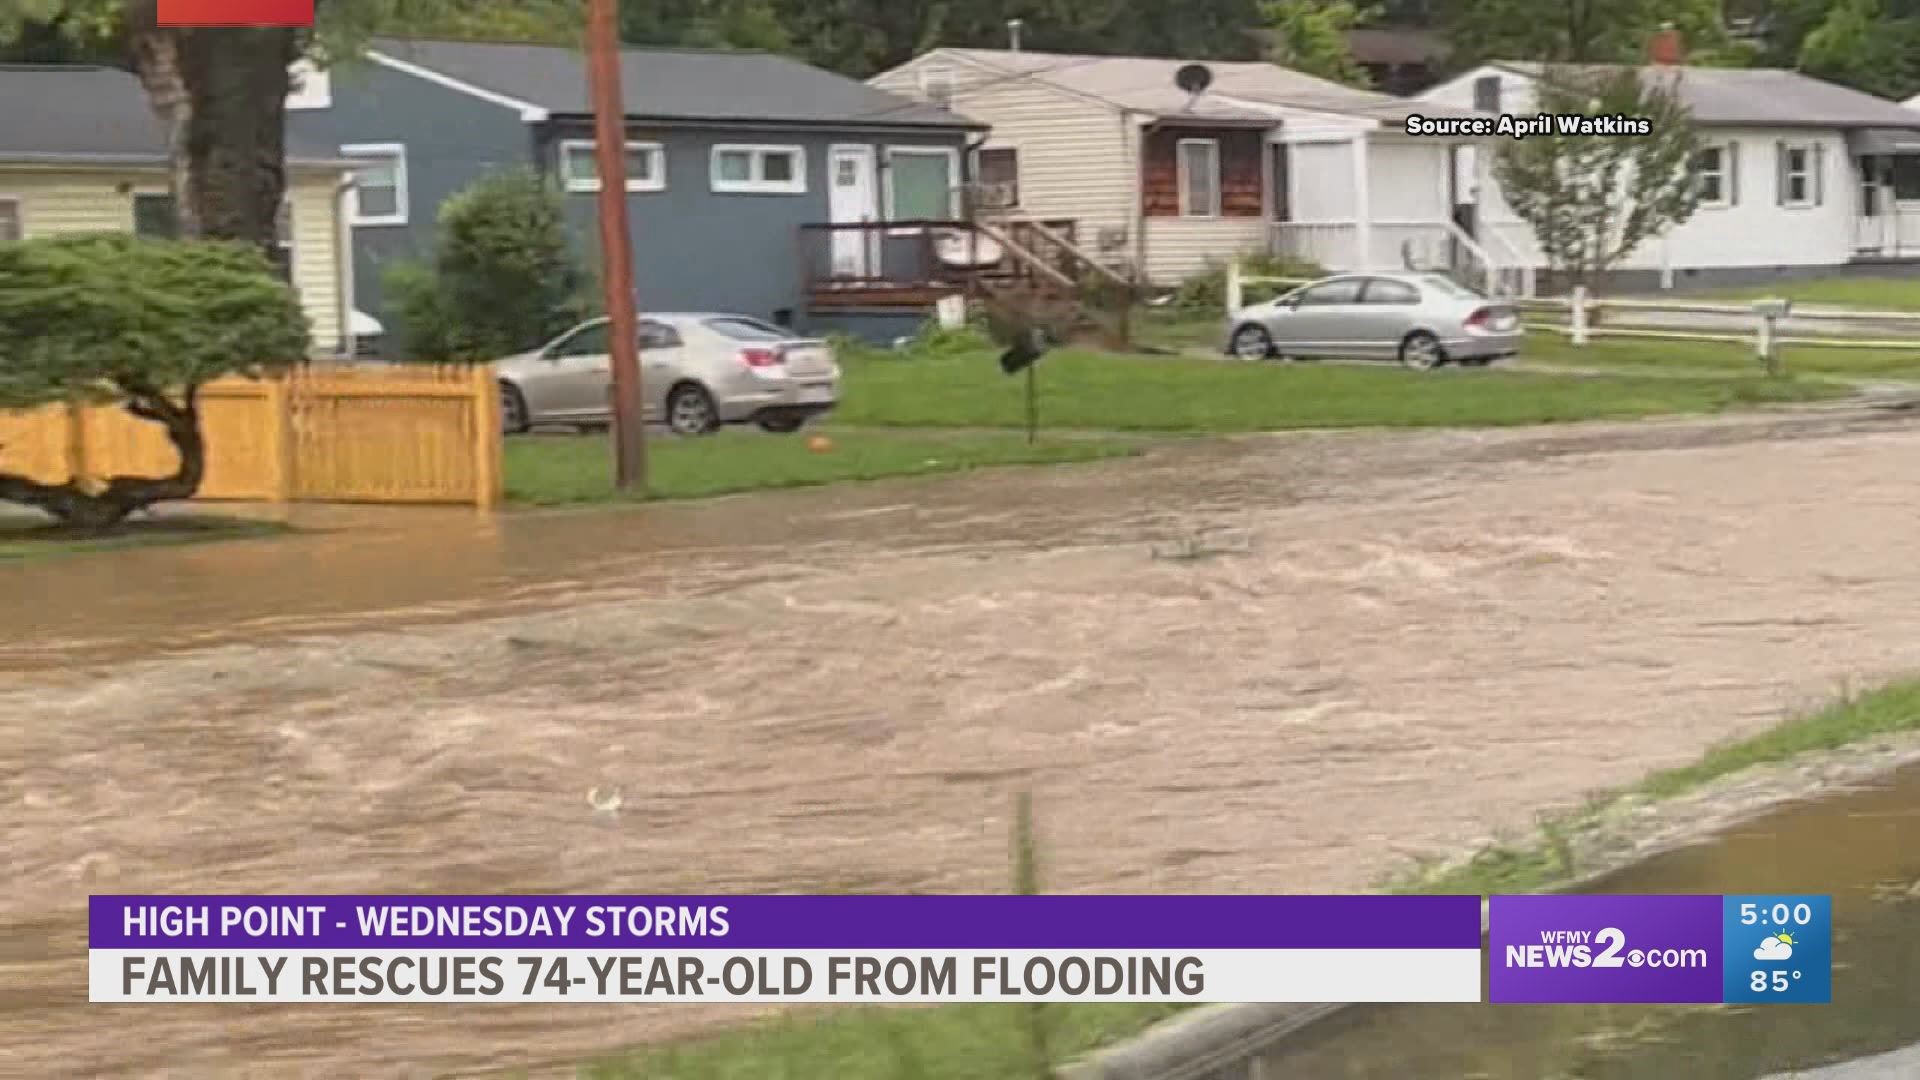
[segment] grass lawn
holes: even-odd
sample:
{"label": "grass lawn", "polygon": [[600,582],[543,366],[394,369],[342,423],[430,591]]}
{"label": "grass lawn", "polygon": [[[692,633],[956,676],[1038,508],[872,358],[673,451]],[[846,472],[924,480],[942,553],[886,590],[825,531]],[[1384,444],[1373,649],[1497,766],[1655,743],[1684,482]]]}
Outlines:
{"label": "grass lawn", "polygon": [[[730,431],[699,439],[653,439],[649,445],[650,498],[691,498],[762,489],[818,485],[842,481],[959,471],[978,467],[1087,461],[1135,453],[1133,443],[1109,439],[1043,439],[1029,446],[1023,435],[915,435],[899,432],[826,431],[830,446],[820,451],[810,447],[811,435],[776,436]],[[622,498],[613,490],[611,450],[607,436],[536,436],[509,437],[505,450],[506,493],[510,501],[535,505],[604,502]]]}
{"label": "grass lawn", "polygon": [[[712,1037],[643,1050],[584,1068],[580,1075],[597,1080],[732,1080],[736,1078],[832,1076],[839,1080],[985,1080],[1034,1075],[1024,1012],[1016,1006],[964,1005],[917,1009],[851,1008],[808,1012]],[[1390,891],[1401,893],[1458,894],[1522,893],[1553,888],[1575,876],[1563,837],[1579,818],[1596,815],[1613,802],[1633,795],[1657,799],[1683,794],[1742,770],[1896,733],[1920,730],[1920,679],[1895,684],[1789,720],[1762,734],[1712,749],[1694,764],[1653,774],[1630,789],[1599,798],[1578,814],[1543,827],[1542,836],[1527,844],[1489,848],[1465,863],[1396,884]],[[1046,1005],[1045,1011],[1055,1065],[1125,1039],[1182,1010],[1176,1005]]]}
{"label": "grass lawn", "polygon": [[154,546],[165,546],[274,535],[291,530],[283,523],[211,516],[182,516],[134,520],[106,530],[78,530],[35,519],[16,521],[0,520],[0,564],[51,557]]}
{"label": "grass lawn", "polygon": [[1713,748],[1695,763],[1654,773],[1628,789],[1599,794],[1580,810],[1543,822],[1538,836],[1516,844],[1490,846],[1468,860],[1400,883],[1393,891],[1427,893],[1513,893],[1539,891],[1565,884],[1585,870],[1575,865],[1566,837],[1626,799],[1665,799],[1689,793],[1712,782],[1753,767],[1781,763],[1806,754],[1827,751],[1885,736],[1920,730],[1920,680],[1906,680],[1857,696],[1848,696],[1820,710],[1789,719],[1762,733]]}
{"label": "grass lawn", "polygon": [[1688,292],[1692,296],[1732,299],[1783,297],[1804,305],[1818,307],[1845,307],[1876,311],[1920,311],[1920,279],[1857,277],[1832,277],[1800,281],[1786,281],[1766,285]]}
{"label": "grass lawn", "polygon": [[[1682,378],[1625,375],[1576,378],[1543,373],[1467,369],[1420,373],[1384,365],[1253,364],[1180,357],[1133,357],[1065,349],[1041,359],[1039,369],[1042,426],[1108,431],[1227,433],[1308,428],[1490,426],[1712,412],[1753,404],[1809,400],[1840,395],[1841,388],[1803,381],[1729,377]],[[868,354],[844,356],[848,391],[834,422],[864,426],[973,428],[1020,427],[1025,418],[1022,379],[1003,376],[989,352],[926,355]]]}
{"label": "grass lawn", "polygon": [[[1661,369],[1678,372],[1726,372],[1730,375],[1757,376],[1763,367],[1750,345],[1741,344],[1632,337],[1596,338],[1586,347],[1575,347],[1565,335],[1550,331],[1533,331],[1529,337],[1520,359],[1526,363],[1573,367],[1643,370]],[[1910,350],[1883,349],[1782,347],[1780,355],[1784,370],[1788,375],[1866,379],[1920,379],[1920,346]]]}

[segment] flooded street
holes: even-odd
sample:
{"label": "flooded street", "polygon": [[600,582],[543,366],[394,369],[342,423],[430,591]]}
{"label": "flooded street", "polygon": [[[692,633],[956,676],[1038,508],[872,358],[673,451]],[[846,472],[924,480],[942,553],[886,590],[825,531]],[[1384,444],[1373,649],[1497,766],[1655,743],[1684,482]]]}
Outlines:
{"label": "flooded street", "polygon": [[0,807],[10,872],[0,905],[0,1033],[21,1076],[416,1076],[553,1064],[743,1015],[703,1007],[116,1007],[85,1004],[83,896],[90,892],[508,892],[997,891],[1005,887],[1009,798],[1033,788],[1052,887],[1063,891],[1332,892],[1364,889],[1411,858],[1452,854],[1600,787],[1625,783],[1860,683],[1920,668],[1919,426],[1896,415],[1833,415],[1478,433],[1308,435],[1168,447],[1145,459],[604,512],[504,516],[302,510],[302,522],[332,532],[0,568]]}

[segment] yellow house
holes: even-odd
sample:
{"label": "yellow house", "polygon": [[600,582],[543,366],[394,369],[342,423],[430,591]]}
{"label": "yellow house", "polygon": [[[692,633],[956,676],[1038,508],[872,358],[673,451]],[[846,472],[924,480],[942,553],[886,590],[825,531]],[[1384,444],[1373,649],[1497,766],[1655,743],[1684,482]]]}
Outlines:
{"label": "yellow house", "polygon": [[[166,234],[174,224],[163,133],[141,85],[131,73],[109,67],[0,65],[0,100],[11,104],[0,112],[0,242],[76,232],[121,231]],[[287,197],[282,209],[280,263],[307,313],[315,356],[352,353],[351,242],[346,204],[351,189],[353,163],[287,145]]]}

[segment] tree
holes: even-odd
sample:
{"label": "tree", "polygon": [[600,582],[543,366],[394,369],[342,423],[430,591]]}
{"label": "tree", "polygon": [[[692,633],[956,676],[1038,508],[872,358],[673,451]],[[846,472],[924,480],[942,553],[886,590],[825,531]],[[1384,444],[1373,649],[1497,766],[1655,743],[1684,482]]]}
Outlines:
{"label": "tree", "polygon": [[1531,226],[1544,257],[1574,285],[1587,285],[1619,263],[1645,241],[1690,218],[1700,199],[1692,165],[1700,145],[1689,114],[1679,102],[1670,78],[1642,75],[1635,69],[1610,69],[1604,72],[1552,66],[1536,82],[1541,113],[1557,116],[1595,115],[1649,118],[1652,130],[1644,136],[1553,133],[1503,141],[1494,155],[1493,171],[1508,205]]}
{"label": "tree", "polygon": [[1914,92],[1920,67],[1915,58],[1915,49],[1920,47],[1920,20],[1891,17],[1879,0],[1839,0],[1801,43],[1796,65],[1806,73],[1885,97],[1903,99]]}
{"label": "tree", "polygon": [[1450,62],[1465,68],[1490,59],[1533,60],[1567,63],[1645,63],[1648,39],[1664,24],[1671,23],[1687,43],[1692,63],[1712,63],[1735,56],[1724,28],[1720,0],[1451,0],[1442,21],[1451,49]]}
{"label": "tree", "polygon": [[289,364],[306,354],[309,332],[298,301],[258,250],[236,243],[142,238],[126,235],[71,235],[0,245],[0,407],[19,408],[57,403],[120,404],[133,416],[162,425],[180,460],[176,471],[167,477],[74,478],[55,485],[0,471],[0,499],[36,507],[69,524],[95,528],[111,525],[159,501],[189,498],[199,490],[206,459],[198,415],[198,390],[215,377]]}
{"label": "tree", "polygon": [[771,0],[622,0],[619,7],[620,39],[630,44],[753,49],[780,52],[792,47],[791,35]]}
{"label": "tree", "polygon": [[400,263],[385,280],[394,296],[403,346],[410,356],[437,360],[488,361],[539,345],[584,316],[587,276],[568,239],[561,196],[555,188],[531,170],[511,170],[486,177],[444,202],[439,213],[438,246],[432,268]]}
{"label": "tree", "polygon": [[1272,36],[1270,59],[1281,66],[1334,81],[1360,87],[1371,85],[1367,73],[1354,59],[1348,43],[1348,32],[1371,20],[1377,13],[1377,9],[1358,7],[1349,0],[1269,0],[1261,7]]}

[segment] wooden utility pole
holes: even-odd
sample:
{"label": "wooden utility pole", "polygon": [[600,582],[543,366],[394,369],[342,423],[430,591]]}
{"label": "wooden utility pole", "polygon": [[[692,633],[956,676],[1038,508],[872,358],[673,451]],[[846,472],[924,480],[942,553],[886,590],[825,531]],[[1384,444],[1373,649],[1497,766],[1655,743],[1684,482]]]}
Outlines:
{"label": "wooden utility pole", "polygon": [[587,46],[592,101],[595,118],[595,151],[599,185],[598,202],[605,296],[609,322],[616,488],[625,491],[643,491],[647,483],[636,306],[627,200],[625,109],[620,81],[620,53],[617,34],[616,0],[588,0]]}

